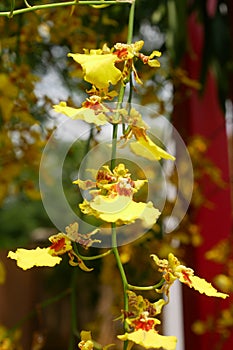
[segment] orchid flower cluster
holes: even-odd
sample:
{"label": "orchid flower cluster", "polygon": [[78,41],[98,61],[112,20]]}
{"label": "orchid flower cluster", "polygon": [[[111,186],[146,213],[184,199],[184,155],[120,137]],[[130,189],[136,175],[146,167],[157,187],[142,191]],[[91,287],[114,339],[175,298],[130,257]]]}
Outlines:
{"label": "orchid flower cluster", "polygon": [[[161,280],[151,286],[143,287],[131,285],[128,281],[118,252],[116,227],[120,225],[130,225],[139,219],[145,228],[153,226],[160,216],[160,212],[151,201],[146,203],[135,201],[134,196],[145,184],[148,180],[142,179],[134,180],[126,166],[122,161],[117,164],[116,151],[119,142],[127,143],[131,138],[130,149],[137,156],[145,157],[153,162],[163,159],[172,161],[176,158],[152,141],[147,133],[148,125],[144,122],[141,114],[134,107],[122,108],[125,87],[128,83],[132,89],[132,80],[137,84],[142,84],[135,67],[135,62],[139,60],[153,68],[157,68],[161,65],[157,59],[162,54],[155,50],[148,57],[141,52],[143,41],[128,44],[118,43],[111,49],[105,44],[102,49],[92,50],[86,50],[82,53],[67,54],[80,65],[83,71],[84,80],[91,84],[91,88],[87,92],[88,96],[79,108],[69,107],[64,100],[54,107],[55,112],[66,114],[69,118],[82,120],[99,128],[106,124],[111,124],[115,136],[119,124],[123,125],[122,134],[117,141],[113,137],[112,148],[112,163],[95,170],[95,181],[78,179],[73,182],[83,190],[89,191],[90,196],[79,204],[82,214],[93,216],[102,222],[103,226],[110,225],[112,234],[112,248],[105,254],[114,254],[123,285],[124,303],[124,308],[120,317],[123,323],[123,334],[118,335],[118,339],[124,342],[124,349],[131,349],[132,345],[137,344],[145,348],[175,350],[177,341],[176,337],[160,335],[158,329],[160,322],[159,317],[164,307],[169,301],[169,291],[174,282],[178,280],[185,285],[209,296],[226,298],[227,294],[218,292],[212,285],[201,278],[195,276],[192,269],[185,266],[170,252],[167,259],[161,259],[155,254],[151,255],[152,262],[161,274]],[[16,260],[19,267],[25,270],[37,266],[48,266],[52,267],[60,263],[64,255],[69,255],[69,264],[73,267],[77,266],[86,271],[92,271],[84,262],[85,258],[79,254],[78,245],[82,245],[86,249],[101,242],[93,237],[101,229],[101,225],[95,230],[89,233],[83,234],[79,232],[79,223],[75,222],[68,225],[64,231],[49,237],[50,245],[44,248],[28,249],[18,249],[14,252],[9,252],[8,257]],[[84,350],[92,350],[95,344],[89,331],[81,331],[81,340],[77,346]],[[153,303],[134,291],[153,290],[157,293]],[[116,108],[110,107],[106,102],[118,97]],[[157,298],[158,292],[162,298]]]}

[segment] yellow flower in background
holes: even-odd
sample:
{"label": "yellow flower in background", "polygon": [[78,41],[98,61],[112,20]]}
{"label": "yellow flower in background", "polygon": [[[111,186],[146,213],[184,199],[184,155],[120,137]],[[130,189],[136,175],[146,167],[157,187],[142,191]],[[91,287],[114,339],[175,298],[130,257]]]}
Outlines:
{"label": "yellow flower in background", "polygon": [[17,328],[18,329],[11,330],[13,329],[8,329],[4,326],[0,324],[0,350],[22,350],[21,342],[21,338],[22,334],[21,330]]}
{"label": "yellow flower in background", "polygon": [[188,268],[180,263],[178,259],[171,253],[168,256],[168,260],[164,259],[159,259],[156,255],[152,254],[151,256],[156,264],[159,268],[158,270],[163,273],[163,277],[166,283],[162,288],[162,290],[167,290],[176,279],[179,279],[183,283],[205,295],[209,296],[218,297],[225,299],[228,295],[217,291],[211,284],[204,279],[194,275],[194,271],[190,268]]}
{"label": "yellow flower in background", "polygon": [[6,276],[6,271],[3,263],[0,261],[0,284],[4,284]]}
{"label": "yellow flower in background", "polygon": [[91,333],[90,331],[81,331],[80,336],[81,336],[81,340],[78,345],[78,347],[82,350],[92,350],[94,348],[94,344],[92,340]]}

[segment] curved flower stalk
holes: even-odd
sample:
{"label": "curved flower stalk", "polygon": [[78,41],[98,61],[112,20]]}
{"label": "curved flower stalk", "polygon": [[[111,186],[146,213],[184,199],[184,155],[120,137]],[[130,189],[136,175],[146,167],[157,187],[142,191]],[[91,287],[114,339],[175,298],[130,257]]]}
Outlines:
{"label": "curved flower stalk", "polygon": [[84,263],[80,257],[75,253],[73,246],[75,243],[79,243],[86,249],[91,246],[95,242],[101,242],[97,239],[92,240],[91,236],[95,234],[98,230],[96,230],[88,234],[82,234],[78,232],[78,223],[76,222],[66,227],[66,233],[61,232],[55,235],[50,236],[48,240],[52,243],[49,247],[43,248],[38,247],[34,249],[28,249],[18,248],[15,253],[11,251],[8,253],[8,257],[17,261],[17,265],[24,270],[30,269],[35,266],[39,267],[43,266],[47,266],[52,267],[60,263],[62,259],[60,256],[67,253],[69,257],[69,261],[70,265],[75,266],[79,266],[82,270],[87,271],[92,271]]}
{"label": "curved flower stalk", "polygon": [[97,172],[96,183],[90,180],[82,181],[78,179],[74,183],[79,185],[80,188],[85,189],[93,189],[89,192],[93,197],[91,201],[84,200],[84,202],[79,205],[81,210],[84,214],[91,215],[101,219],[106,222],[121,224],[129,224],[135,222],[136,219],[140,219],[145,227],[149,227],[155,223],[160,214],[159,210],[153,207],[153,203],[151,202],[146,203],[140,202],[136,202],[133,200],[133,196],[144,184],[148,180],[132,180],[131,175],[126,168],[124,164],[121,163],[111,171],[109,167],[105,166]]}
{"label": "curved flower stalk", "polygon": [[[79,205],[82,213],[93,216],[111,224],[112,241],[112,249],[107,252],[94,257],[83,257],[78,252],[76,244],[80,244],[86,249],[100,240],[91,238],[98,230],[85,234],[79,233],[79,226],[77,222],[66,227],[66,233],[61,232],[48,238],[52,245],[44,248],[28,249],[18,249],[14,252],[10,251],[8,257],[17,261],[17,265],[24,270],[30,269],[34,266],[48,266],[52,267],[60,263],[63,255],[68,254],[70,266],[78,266],[85,271],[92,271],[84,264],[83,260],[93,260],[111,253],[114,254],[116,263],[122,281],[124,305],[121,318],[123,322],[123,333],[117,337],[124,342],[124,350],[130,350],[133,345],[137,344],[147,349],[151,348],[160,349],[175,350],[177,337],[160,335],[157,328],[160,323],[158,316],[169,300],[169,291],[171,286],[176,279],[205,295],[226,298],[227,294],[218,292],[210,283],[194,275],[194,271],[182,265],[173,254],[168,254],[168,259],[161,260],[155,255],[151,255],[161,274],[160,282],[152,286],[142,287],[129,284],[117,247],[117,225],[129,225],[139,219],[145,228],[151,227],[157,220],[160,215],[159,210],[154,207],[152,202],[136,202],[134,196],[148,180],[134,180],[128,170],[123,163],[117,164],[118,124],[123,124],[121,140],[129,142],[131,151],[154,162],[163,159],[175,161],[175,157],[154,143],[147,133],[148,127],[140,113],[130,106],[123,108],[125,86],[129,82],[131,94],[134,83],[142,84],[136,69],[137,60],[153,68],[158,68],[160,64],[157,58],[161,56],[160,51],[153,51],[148,57],[141,52],[144,43],[142,40],[132,43],[135,0],[131,6],[129,18],[129,29],[127,43],[117,43],[110,49],[105,43],[101,49],[84,50],[84,53],[68,53],[70,57],[82,67],[84,80],[91,84],[88,96],[79,109],[70,107],[63,101],[53,107],[55,111],[64,114],[72,119],[82,120],[99,128],[108,123],[113,124],[111,166],[105,165],[100,169],[96,170],[95,181],[79,179],[73,182],[84,190],[88,190],[91,196],[91,200],[85,200]],[[72,319],[72,338],[76,333],[76,303],[75,299],[76,285],[75,274],[73,274],[71,289]],[[89,331],[81,331],[81,340],[78,345],[81,350],[91,350],[96,346]],[[161,298],[152,303],[140,295],[136,295],[133,290],[149,290],[164,293],[165,299]],[[118,95],[116,106],[108,105]],[[73,350],[73,340],[69,348]]]}

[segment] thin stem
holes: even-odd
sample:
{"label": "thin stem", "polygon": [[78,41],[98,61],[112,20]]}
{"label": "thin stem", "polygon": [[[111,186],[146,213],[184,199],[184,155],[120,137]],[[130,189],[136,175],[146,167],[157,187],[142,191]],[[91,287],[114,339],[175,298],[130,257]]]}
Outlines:
{"label": "thin stem", "polygon": [[13,17],[13,14],[15,6],[15,0],[11,0],[11,7],[9,17]]}
{"label": "thin stem", "polygon": [[[113,251],[117,264],[120,274],[123,286],[124,304],[124,310],[127,311],[129,310],[128,300],[128,296],[127,292],[128,288],[128,283],[126,275],[120,257],[117,246],[117,239],[116,224],[114,223],[112,223],[112,247]],[[126,320],[124,320],[124,331],[126,331],[128,326],[126,322]],[[125,350],[127,346],[127,342],[124,342],[124,348]]]}
{"label": "thin stem", "polygon": [[128,31],[127,40],[127,44],[131,44],[132,42],[133,37],[134,21],[135,9],[136,1],[137,0],[133,1],[130,8],[128,24]]}
{"label": "thin stem", "polygon": [[112,139],[112,146],[111,163],[111,170],[113,170],[115,168],[116,164],[116,157],[117,141],[117,136],[118,128],[118,124],[114,124],[113,126]]}
{"label": "thin stem", "polygon": [[[27,12],[31,12],[39,10],[44,10],[56,8],[58,7],[82,5],[98,5],[102,4],[102,2],[97,0],[91,1],[81,1],[73,0],[75,1],[70,1],[54,3],[45,4],[30,6],[30,5],[20,9],[14,10],[12,12],[12,7],[10,11],[2,11],[0,12],[0,16],[10,17],[11,18],[16,15],[22,14]],[[133,1],[129,0],[117,0],[119,1],[106,0],[104,3],[106,5],[121,5],[126,3],[130,3]],[[11,8],[13,5],[13,3],[11,3]]]}
{"label": "thin stem", "polygon": [[147,291],[154,290],[159,288],[164,284],[165,280],[162,278],[160,282],[154,285],[150,286],[137,286],[129,284],[128,285],[128,289],[131,290],[136,290]]}
{"label": "thin stem", "polygon": [[[116,260],[117,266],[119,270],[122,282],[123,288],[124,307],[124,311],[129,311],[129,305],[128,294],[127,292],[129,288],[127,279],[124,268],[122,264],[117,246],[118,246],[117,241],[117,235],[116,224],[112,222],[112,250]],[[116,165],[117,138],[118,124],[113,125],[112,144],[112,150],[111,167],[112,171]],[[130,9],[128,27],[127,44],[130,44],[132,42],[134,22],[135,0],[131,5]],[[113,120],[117,123],[119,118],[119,114],[118,110],[122,105],[125,93],[125,85],[122,83],[118,98],[117,110]],[[123,325],[125,333],[128,329],[128,325],[125,318]],[[124,341],[123,349],[126,350],[128,346],[128,341]],[[132,80],[129,88],[132,89]],[[124,131],[124,126],[123,129]]]}
{"label": "thin stem", "polygon": [[78,248],[76,244],[73,244],[74,250],[78,257],[83,260],[94,260],[99,259],[111,254],[112,253],[112,249],[110,249],[103,253],[97,255],[91,256],[85,256],[79,253]]}

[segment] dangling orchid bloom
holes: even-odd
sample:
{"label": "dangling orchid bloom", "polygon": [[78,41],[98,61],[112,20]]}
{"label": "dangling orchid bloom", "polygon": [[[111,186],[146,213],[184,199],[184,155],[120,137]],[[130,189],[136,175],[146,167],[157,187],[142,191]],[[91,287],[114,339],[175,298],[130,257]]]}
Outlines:
{"label": "dangling orchid bloom", "polygon": [[93,199],[90,201],[85,200],[80,206],[80,208],[84,214],[92,215],[103,220],[103,221],[120,224],[127,224],[134,223],[136,219],[140,219],[145,227],[150,227],[155,223],[160,214],[159,210],[153,207],[152,202],[145,203],[141,202],[136,202],[133,200],[133,196],[148,180],[132,180],[130,174],[123,164],[119,164],[112,172],[108,166],[104,166],[97,172],[96,181],[89,180],[83,181],[79,179],[73,182],[78,185],[82,189],[89,189]]}
{"label": "dangling orchid bloom", "polygon": [[105,125],[108,121],[106,114],[109,110],[102,104],[102,100],[100,96],[94,95],[93,95],[89,97],[91,98],[87,98],[85,102],[83,102],[82,107],[78,108],[75,108],[67,106],[66,102],[61,101],[58,105],[54,105],[53,107],[56,112],[64,114],[70,118],[74,120],[75,120],[79,119],[91,124],[95,124],[97,126]]}
{"label": "dangling orchid bloom", "polygon": [[[155,68],[160,66],[159,61],[154,57],[160,57],[161,53],[158,51],[153,51],[150,56],[143,55],[140,51],[145,43],[141,40],[131,44],[117,43],[111,50],[105,43],[102,49],[94,50],[88,50],[84,49],[84,54],[75,54],[69,53],[68,56],[73,58],[78,63],[81,65],[84,73],[84,80],[85,80],[100,89],[105,89],[109,87],[109,84],[115,85],[122,79],[124,80],[132,70],[134,73],[135,78],[138,83],[141,83],[136,71],[133,60],[134,58],[139,59],[145,64]],[[123,73],[116,65],[121,62],[125,62]]]}
{"label": "dangling orchid bloom", "polygon": [[125,65],[122,74],[123,80],[128,77],[131,71],[132,70],[134,74],[134,77],[137,83],[142,84],[141,80],[138,76],[134,63],[133,59],[136,58],[141,60],[144,64],[148,64],[151,67],[157,68],[161,66],[158,60],[153,58],[155,57],[159,57],[161,56],[161,52],[157,51],[153,51],[151,55],[147,56],[140,52],[145,42],[141,40],[134,43],[130,44],[128,44],[118,43],[114,45],[115,51],[112,52],[118,57],[118,61],[116,62],[120,62],[124,61]]}
{"label": "dangling orchid bloom", "polygon": [[45,248],[27,249],[18,248],[15,253],[11,251],[8,253],[8,257],[17,261],[17,265],[24,270],[30,269],[35,266],[39,267],[43,266],[47,266],[52,267],[60,263],[62,259],[60,256],[68,253],[70,259],[69,261],[70,265],[75,266],[79,266],[83,270],[87,271],[91,271],[92,269],[87,268],[83,261],[79,257],[73,250],[72,242],[76,242],[83,245],[85,249],[89,247],[95,242],[101,242],[98,240],[92,240],[91,236],[95,234],[98,230],[94,230],[94,231],[88,234],[80,234],[78,231],[78,223],[76,222],[66,227],[66,234],[62,232],[55,235],[49,237],[51,244],[50,246]]}
{"label": "dangling orchid bloom", "polygon": [[161,290],[161,291],[165,291],[168,296],[170,286],[173,284],[176,279],[190,287],[208,296],[219,297],[225,299],[228,295],[217,291],[211,284],[204,279],[194,275],[194,271],[190,268],[188,268],[180,263],[178,259],[171,253],[168,256],[168,260],[164,259],[160,259],[155,255],[151,255],[155,263],[159,268],[158,270],[163,273],[163,277],[165,281],[165,283]]}
{"label": "dangling orchid bloom", "polygon": [[132,140],[129,145],[133,153],[139,156],[143,157],[152,161],[164,159],[175,161],[175,157],[167,152],[163,149],[154,143],[147,134],[147,130],[149,128],[143,121],[140,113],[133,109],[128,117],[129,124],[128,129],[122,138],[126,140],[126,141],[130,140],[133,136],[137,141]]}
{"label": "dangling orchid bloom", "polygon": [[[100,126],[105,124],[112,121],[108,114],[109,109],[103,105],[103,101],[112,100],[117,94],[116,90],[109,91],[109,85],[113,86],[117,84],[121,81],[125,82],[128,78],[131,71],[133,71],[135,79],[138,83],[142,83],[138,76],[137,72],[134,65],[134,59],[138,59],[152,67],[158,67],[161,65],[155,57],[160,57],[161,53],[158,51],[153,51],[151,55],[147,56],[140,52],[140,51],[144,44],[143,40],[130,44],[117,43],[113,48],[109,49],[105,43],[102,48],[103,49],[91,50],[84,49],[84,54],[76,53],[69,53],[68,56],[73,58],[78,63],[81,65],[84,75],[84,80],[92,84],[92,88],[88,92],[90,96],[82,105],[80,108],[75,108],[67,106],[66,102],[62,101],[57,105],[53,105],[56,112],[64,114],[72,119],[79,119]],[[123,62],[122,71],[120,68],[122,61]]]}
{"label": "dangling orchid bloom", "polygon": [[126,321],[129,326],[131,331],[126,333],[122,335],[118,335],[118,338],[123,341],[127,340],[136,344],[138,344],[145,348],[162,348],[170,350],[175,350],[177,341],[176,337],[172,336],[164,336],[157,333],[156,326],[161,323],[155,316],[161,313],[162,308],[166,303],[162,298],[154,303],[151,303],[140,295],[136,295],[133,291],[129,291],[129,311],[124,313],[124,317],[126,317]]}

